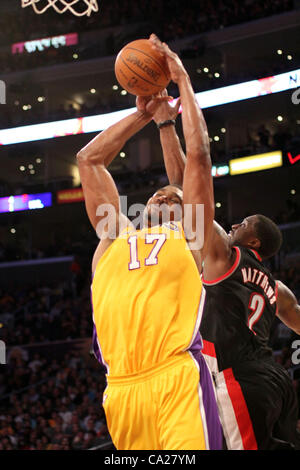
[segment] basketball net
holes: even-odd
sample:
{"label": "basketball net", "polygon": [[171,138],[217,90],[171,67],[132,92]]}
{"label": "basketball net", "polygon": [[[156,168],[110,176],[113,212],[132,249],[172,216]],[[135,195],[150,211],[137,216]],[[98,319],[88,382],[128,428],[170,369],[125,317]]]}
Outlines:
{"label": "basketball net", "polygon": [[[34,11],[38,14],[42,14],[51,7],[58,13],[62,14],[69,10],[72,13],[76,16],[83,16],[85,15],[90,16],[93,11],[96,12],[100,9],[99,8],[96,0],[43,0],[43,3],[46,3],[46,5],[41,7],[40,0],[21,0],[21,5],[23,9],[28,6],[32,6]],[[86,5],[86,9],[82,11],[76,10],[76,5],[82,2]]]}

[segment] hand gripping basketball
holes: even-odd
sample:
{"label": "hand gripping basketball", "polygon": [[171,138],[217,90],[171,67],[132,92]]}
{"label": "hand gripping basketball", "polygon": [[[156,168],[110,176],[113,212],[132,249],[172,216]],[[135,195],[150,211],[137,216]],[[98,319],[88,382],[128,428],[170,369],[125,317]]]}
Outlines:
{"label": "hand gripping basketball", "polygon": [[183,76],[188,77],[188,75],[179,56],[168,47],[168,45],[160,41],[158,37],[154,34],[151,34],[150,39],[149,39],[151,43],[153,48],[156,52],[160,54],[160,56],[165,58],[169,71],[170,76],[172,81],[176,83],[180,80]]}
{"label": "hand gripping basketball", "polygon": [[166,93],[164,94],[160,93],[156,95],[151,96],[153,97],[138,96],[136,100],[136,105],[138,110],[143,113],[147,114],[151,116],[154,116],[158,109],[161,105],[163,103],[172,100],[173,98]]}
{"label": "hand gripping basketball", "polygon": [[168,67],[164,56],[158,51],[153,48],[149,39],[139,39],[128,44],[121,50],[117,56],[115,63],[115,74],[118,81],[121,86],[130,93],[137,96],[148,96],[155,95],[167,87],[170,81],[170,77]]}
{"label": "hand gripping basketball", "polygon": [[[156,123],[156,124],[168,121],[175,121],[177,117],[181,103],[180,96],[175,102],[175,104],[170,104],[170,99],[166,100],[160,104],[160,105],[157,109],[153,117],[153,118]],[[167,96],[167,90],[163,90],[161,93],[162,96]]]}

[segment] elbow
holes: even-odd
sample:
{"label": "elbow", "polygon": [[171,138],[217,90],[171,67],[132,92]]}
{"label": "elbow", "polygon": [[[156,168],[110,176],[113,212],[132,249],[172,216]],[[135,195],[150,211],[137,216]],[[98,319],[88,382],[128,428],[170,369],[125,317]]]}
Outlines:
{"label": "elbow", "polygon": [[77,164],[80,166],[83,165],[91,165],[100,163],[98,160],[97,155],[96,155],[88,149],[84,148],[80,150],[76,155]]}
{"label": "elbow", "polygon": [[83,149],[81,149],[76,155],[76,159],[78,163],[79,164],[83,162],[88,160],[88,156],[87,152]]}
{"label": "elbow", "polygon": [[87,145],[87,146],[81,149],[76,155],[76,157],[78,165],[102,165],[107,166],[106,162],[111,160],[111,156],[112,154],[106,150],[101,148]]}

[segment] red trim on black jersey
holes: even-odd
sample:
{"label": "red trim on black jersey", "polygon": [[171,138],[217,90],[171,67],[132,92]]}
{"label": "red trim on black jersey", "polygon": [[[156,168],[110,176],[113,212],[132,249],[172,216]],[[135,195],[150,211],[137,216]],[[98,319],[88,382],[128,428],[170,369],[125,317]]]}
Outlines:
{"label": "red trim on black jersey", "polygon": [[241,387],[239,383],[235,378],[233,372],[231,368],[223,370],[223,372],[228,392],[233,408],[243,444],[244,450],[257,450],[257,443],[248,409]]}
{"label": "red trim on black jersey", "polygon": [[211,342],[203,339],[203,346],[202,353],[208,356],[216,358],[216,355],[214,343]]}
{"label": "red trim on black jersey", "polygon": [[276,304],[276,308],[275,315],[278,315],[278,281],[275,281],[275,290]]}
{"label": "red trim on black jersey", "polygon": [[210,285],[218,283],[223,280],[229,277],[236,269],[239,264],[241,258],[241,254],[239,248],[235,246],[233,247],[236,251],[236,258],[234,263],[230,269],[223,275],[213,280],[209,281],[202,279],[203,284]]}
{"label": "red trim on black jersey", "polygon": [[258,253],[258,252],[252,249],[250,249],[254,254],[259,261],[262,262],[262,258],[261,257]]}

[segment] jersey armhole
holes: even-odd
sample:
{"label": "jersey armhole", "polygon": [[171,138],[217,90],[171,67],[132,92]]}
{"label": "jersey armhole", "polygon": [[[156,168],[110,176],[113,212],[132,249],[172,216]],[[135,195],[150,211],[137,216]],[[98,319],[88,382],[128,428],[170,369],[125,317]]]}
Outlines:
{"label": "jersey armhole", "polygon": [[240,249],[236,246],[232,247],[235,249],[236,253],[236,257],[234,262],[230,269],[224,274],[221,276],[213,280],[209,281],[206,281],[202,276],[202,280],[203,284],[208,286],[220,283],[222,281],[230,277],[235,271],[239,265],[241,258],[241,254]]}

